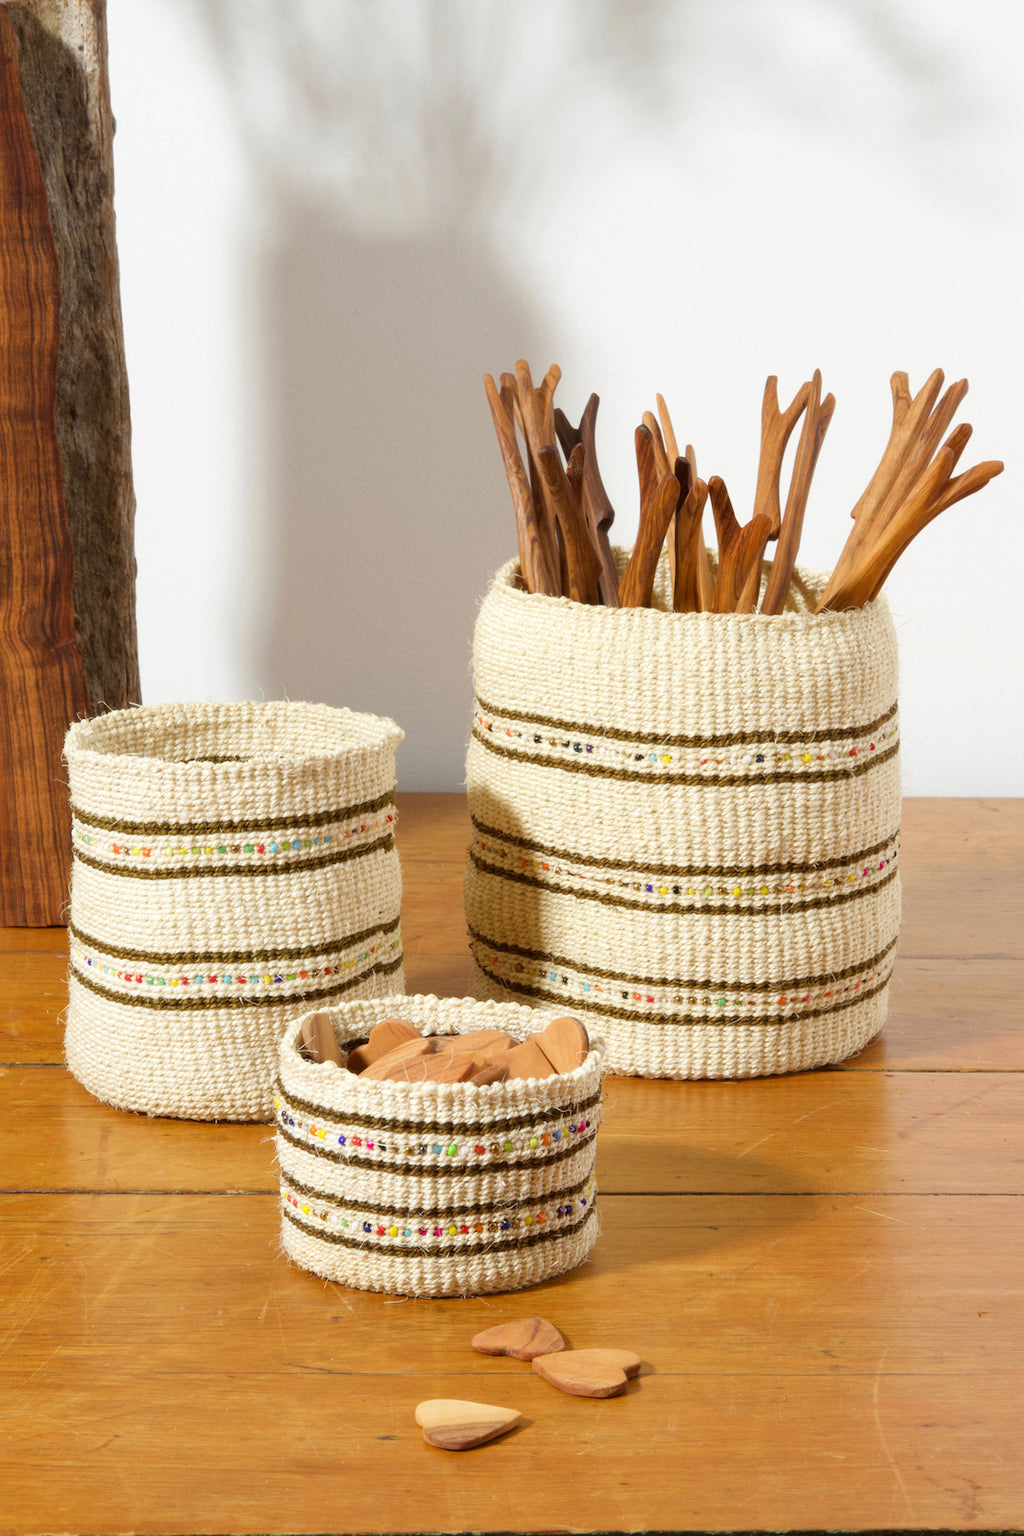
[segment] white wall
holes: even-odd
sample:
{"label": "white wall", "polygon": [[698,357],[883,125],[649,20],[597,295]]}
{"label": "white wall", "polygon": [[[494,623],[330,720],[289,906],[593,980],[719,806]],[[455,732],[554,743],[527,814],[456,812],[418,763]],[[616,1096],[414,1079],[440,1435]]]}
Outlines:
{"label": "white wall", "polygon": [[514,552],[514,521],[480,381],[527,356],[536,371],[561,363],[560,403],[575,418],[592,389],[601,394],[598,446],[623,539],[636,527],[632,429],[661,390],[705,473],[723,474],[744,517],[754,486],[763,380],[775,372],[786,400],[817,365],[839,404],[818,468],[802,548],[807,564],[831,567],[889,431],[889,373],[905,368],[916,387],[935,366],[972,383],[961,417],[976,427],[964,464],[1004,457],[1007,473],[931,525],[904,556],[886,587],[901,632],[904,787],[908,794],[1021,794],[1024,784],[1017,616],[1024,559],[1019,457],[1024,100],[1018,83],[1024,8],[1010,0],[500,0],[108,0],[119,250],[134,429],[141,664],[145,699],[305,696],[394,716],[407,732],[398,760],[401,789],[459,789],[471,696],[469,657],[474,612],[492,571]]}

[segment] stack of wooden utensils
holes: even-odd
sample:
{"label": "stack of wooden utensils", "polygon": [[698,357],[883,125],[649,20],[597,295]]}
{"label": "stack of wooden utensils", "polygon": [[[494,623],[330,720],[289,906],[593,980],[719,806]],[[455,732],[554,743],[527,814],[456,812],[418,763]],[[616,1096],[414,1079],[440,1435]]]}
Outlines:
{"label": "stack of wooden utensils", "polygon": [[410,1022],[397,1018],[381,1021],[371,1030],[367,1041],[343,1055],[327,1013],[319,1012],[305,1016],[300,1033],[300,1051],[307,1059],[318,1063],[328,1061],[367,1080],[404,1082],[467,1083],[482,1086],[512,1078],[542,1078],[573,1070],[584,1062],[590,1048],[587,1030],[578,1020],[569,1016],[552,1020],[545,1029],[518,1041],[496,1028],[443,1036],[422,1035]]}
{"label": "stack of wooden utensils", "polygon": [[[651,606],[659,557],[667,543],[674,610],[781,614],[789,597],[813,472],[836,403],[831,393],[822,398],[820,371],[802,386],[786,410],[779,407],[776,376],[767,379],[762,408],[760,456],[751,519],[741,526],[722,478],[699,478],[693,446],[680,450],[664,398],[657,395],[658,416],[646,411],[634,435],[640,495],[639,531],[623,575],[619,577],[608,534],[615,514],[599,473],[594,438],[599,397],[592,393],[577,428],[552,403],[562,370],[553,365],[536,388],[526,361],[517,362],[515,374],[501,374],[500,386],[487,374],[485,386],[515,509],[522,578],[528,591],[613,607]],[[972,426],[960,425],[939,445],[969,387],[963,379],[942,392],[944,374],[937,369],[914,397],[905,372],[892,375],[893,422],[889,441],[871,481],[852,510],[854,526],[815,611],[855,608],[877,596],[899,556],[921,528],[949,506],[980,489],[1004,467],[990,460],[954,476],[953,472],[970,437]],[[781,499],[783,461],[789,441],[802,418],[784,510]],[[717,561],[712,565],[703,533],[703,513],[710,499],[717,541]],[[764,560],[769,543],[776,545],[770,564]]]}

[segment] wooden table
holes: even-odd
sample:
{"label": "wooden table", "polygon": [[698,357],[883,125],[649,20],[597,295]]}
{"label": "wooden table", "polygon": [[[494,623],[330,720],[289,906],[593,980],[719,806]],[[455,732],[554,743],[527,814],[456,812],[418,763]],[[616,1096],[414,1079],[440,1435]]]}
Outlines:
{"label": "wooden table", "polygon": [[[609,1078],[599,1157],[602,1233],[592,1261],[568,1277],[517,1296],[448,1301],[391,1299],[330,1287],[280,1257],[274,1157],[270,1128],[147,1120],[94,1103],[60,1064],[65,948],[60,930],[0,932],[2,1083],[0,1530],[4,1533],[458,1532],[955,1529],[1024,1527],[1024,1435],[1021,1394],[1024,1147],[1023,929],[1024,801],[908,801],[904,837],[905,919],[889,1023],[881,1038],[846,1067],[770,1080],[678,1083]],[[466,995],[474,988],[460,905],[467,820],[462,796],[416,795],[399,800],[408,990]],[[566,1398],[515,1361],[475,1356],[467,1341],[480,1327],[537,1311],[553,1319],[575,1345],[620,1344],[641,1352],[645,1372],[624,1397],[602,1402]],[[503,1440],[459,1456],[425,1447],[412,1418],[417,1401],[455,1395],[519,1407],[526,1425]]]}

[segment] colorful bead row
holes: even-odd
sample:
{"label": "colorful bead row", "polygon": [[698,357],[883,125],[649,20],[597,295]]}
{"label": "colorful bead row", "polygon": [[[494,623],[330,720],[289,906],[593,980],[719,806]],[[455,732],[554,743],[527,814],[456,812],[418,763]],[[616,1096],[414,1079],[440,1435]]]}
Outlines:
{"label": "colorful bead row", "polygon": [[312,965],[299,970],[274,970],[264,974],[208,973],[181,974],[172,976],[141,973],[104,963],[73,944],[71,950],[73,959],[80,965],[129,984],[175,987],[183,986],[271,986],[329,977],[358,967],[375,957],[393,953],[400,948],[400,938],[395,937],[373,945],[344,960],[336,960],[333,965]]}
{"label": "colorful bead row", "polygon": [[527,746],[541,747],[584,757],[588,755],[621,765],[647,762],[658,767],[673,765],[690,769],[698,767],[727,767],[732,771],[762,768],[769,770],[783,764],[838,764],[874,752],[882,745],[897,738],[898,728],[894,723],[878,731],[859,745],[838,744],[821,751],[816,743],[814,751],[787,751],[774,743],[766,743],[762,750],[752,750],[747,746],[728,751],[722,756],[709,756],[704,748],[666,750],[661,748],[636,750],[634,745],[599,739],[592,741],[559,735],[546,735],[531,728],[524,729],[492,719],[478,712],[475,721],[481,730]]}
{"label": "colorful bead row", "polygon": [[312,1140],[327,1142],[345,1148],[404,1156],[456,1157],[462,1154],[476,1157],[533,1151],[560,1143],[574,1135],[579,1135],[590,1129],[591,1121],[585,1118],[570,1121],[559,1129],[538,1132],[512,1140],[505,1134],[500,1141],[463,1143],[447,1141],[405,1144],[386,1144],[377,1137],[338,1132],[335,1127],[327,1128],[320,1122],[297,1119],[279,1096],[274,1103],[281,1125],[304,1133]]}
{"label": "colorful bead row", "polygon": [[333,1210],[317,1209],[306,1199],[284,1190],[284,1201],[305,1216],[311,1216],[326,1225],[378,1237],[394,1238],[431,1237],[450,1237],[489,1233],[494,1234],[506,1233],[517,1228],[545,1227],[552,1220],[563,1220],[576,1214],[577,1206],[584,1210],[593,1199],[594,1185],[591,1181],[585,1193],[574,1200],[567,1200],[550,1211],[541,1210],[522,1215],[507,1215],[495,1220],[475,1221],[444,1219],[438,1224],[432,1217],[428,1225],[400,1225],[391,1220],[382,1220],[378,1217],[368,1220],[355,1216],[350,1219]]}
{"label": "colorful bead row", "polygon": [[478,961],[489,968],[499,980],[514,988],[517,981],[538,980],[558,987],[577,996],[653,1004],[665,1009],[687,1008],[752,1010],[766,1008],[792,1008],[812,1003],[816,1006],[832,1006],[864,989],[883,974],[883,967],[872,968],[857,978],[834,983],[826,988],[783,995],[773,999],[761,995],[731,994],[717,997],[698,993],[657,993],[612,983],[589,982],[546,966],[487,952],[480,945],[473,945]]}
{"label": "colorful bead row", "polygon": [[897,861],[895,852],[849,872],[801,879],[798,883],[775,881],[771,884],[735,885],[731,879],[725,884],[696,886],[625,878],[596,872],[551,858],[543,859],[521,854],[501,844],[475,837],[474,846],[491,858],[500,860],[512,868],[551,874],[561,879],[574,879],[590,885],[646,894],[725,899],[773,897],[819,890],[844,888],[883,873]]}
{"label": "colorful bead row", "polygon": [[[135,858],[174,858],[238,854],[260,856],[311,850],[332,845],[332,834],[328,833],[307,837],[275,835],[244,843],[217,842],[202,846],[183,846],[174,844],[159,846],[110,841],[75,827],[74,839],[98,852],[113,856]],[[377,830],[394,822],[394,814],[388,814],[371,822],[364,822],[338,831],[334,836],[342,840]]]}

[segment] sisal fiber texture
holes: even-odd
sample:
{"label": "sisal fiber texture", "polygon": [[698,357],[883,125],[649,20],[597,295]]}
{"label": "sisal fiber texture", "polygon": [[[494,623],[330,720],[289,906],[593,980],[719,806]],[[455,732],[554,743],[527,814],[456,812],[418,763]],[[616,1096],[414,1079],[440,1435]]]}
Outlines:
{"label": "sisal fiber texture", "polygon": [[884,598],[849,612],[813,614],[825,578],[799,570],[785,613],[774,616],[667,612],[668,572],[661,564],[653,608],[613,610],[525,592],[514,561],[498,573],[480,608],[474,636],[474,714],[466,759],[472,834],[464,886],[467,925],[482,994],[576,1012],[606,1039],[606,1072],[672,1078],[741,1077],[787,1072],[840,1061],[861,1049],[882,1027],[899,929],[898,837],[900,820],[896,637]]}
{"label": "sisal fiber texture", "polygon": [[[282,1040],[275,1107],[284,1251],[294,1262],[325,1278],[358,1289],[414,1296],[461,1296],[517,1290],[565,1272],[586,1260],[598,1235],[594,1165],[600,1113],[600,1045],[573,1071],[544,1079],[510,1080],[485,1086],[366,1080],[330,1063],[310,1063],[298,1051],[300,1024],[294,1024]],[[388,1017],[402,1017],[426,1034],[449,1035],[496,1027],[518,1039],[539,1028],[538,1011],[521,1005],[418,995],[348,1002],[328,1011],[343,1052],[366,1039],[373,1025]]]}
{"label": "sisal fiber texture", "polygon": [[269,1120],[280,1038],[289,1023],[314,1007],[346,997],[400,991],[404,986],[400,925],[401,876],[395,842],[395,750],[403,735],[393,721],[317,704],[248,702],[162,705],[118,711],[72,725],[65,742],[72,815],[69,1005],[64,1045],[69,1069],[94,1096],[123,1109],[192,1119]]}

